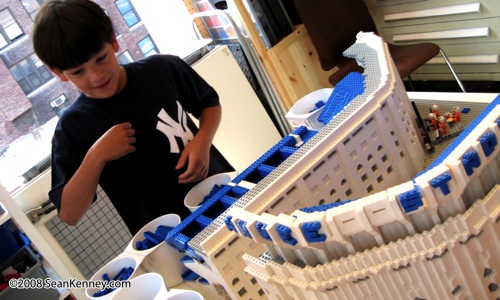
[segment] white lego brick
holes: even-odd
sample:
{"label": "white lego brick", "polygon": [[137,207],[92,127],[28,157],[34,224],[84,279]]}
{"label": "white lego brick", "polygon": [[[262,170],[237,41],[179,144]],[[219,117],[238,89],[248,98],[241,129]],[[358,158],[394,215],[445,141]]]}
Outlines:
{"label": "white lego brick", "polygon": [[369,196],[365,198],[361,199],[363,203],[363,209],[370,222],[374,226],[378,226],[396,221],[401,221],[405,219],[401,210],[398,204],[394,201],[389,201],[387,191],[383,191],[376,194]]}
{"label": "white lego brick", "polygon": [[495,221],[499,218],[500,214],[500,185],[497,184],[490,192],[485,199],[484,204],[485,208],[488,213],[489,217]]}
{"label": "white lego brick", "polygon": [[365,231],[372,231],[373,229],[362,209],[358,204],[358,200],[345,204],[334,209],[332,209],[332,215],[340,231],[344,235],[352,235],[358,232]]}
{"label": "white lego brick", "polygon": [[[477,209],[469,209],[464,215],[464,220],[471,234],[476,235],[481,231],[481,227],[487,222],[488,222],[489,217],[485,214],[483,210]],[[475,207],[479,204],[476,204],[472,206],[472,208],[477,208]]]}
{"label": "white lego brick", "polygon": [[302,282],[307,286],[312,279],[310,275],[309,275],[307,271],[307,266],[306,268],[302,268],[292,264],[287,263],[283,265],[283,266],[291,276],[289,276],[298,282]]}
{"label": "white lego brick", "polygon": [[243,180],[242,180],[236,184],[238,185],[236,186],[239,186],[247,189],[250,190],[254,187],[255,187],[256,184],[254,183]]}
{"label": "white lego brick", "polygon": [[[454,196],[457,196],[461,194],[458,189],[453,177],[451,175],[450,171],[446,165],[441,164],[429,170],[426,170],[426,172],[415,179],[415,183],[419,188],[423,196],[424,202],[427,209],[431,211],[431,213],[437,213],[438,207],[441,205],[446,205],[448,202],[453,200]],[[431,187],[431,181],[448,173],[452,179],[443,183],[444,187]],[[443,188],[445,189],[449,189],[449,192],[446,196],[443,192]],[[462,212],[462,214],[465,210],[465,206]]]}

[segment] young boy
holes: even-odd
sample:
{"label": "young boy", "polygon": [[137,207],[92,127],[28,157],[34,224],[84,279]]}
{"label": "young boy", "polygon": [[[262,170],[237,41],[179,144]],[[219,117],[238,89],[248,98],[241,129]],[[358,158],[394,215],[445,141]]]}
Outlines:
{"label": "young boy", "polygon": [[[114,205],[133,235],[154,218],[169,213],[177,213],[183,218],[190,213],[183,203],[184,196],[196,183],[210,175],[234,170],[211,144],[221,119],[221,109],[216,91],[203,80],[194,70],[178,57],[169,55],[154,55],[140,61],[120,66],[115,55],[119,48],[111,21],[100,6],[89,0],[54,0],[44,3],[37,14],[32,37],[35,51],[40,59],[63,81],[70,81],[83,93],[62,115],[56,127],[52,144],[52,188],[48,195],[58,209],[61,220],[74,226],[82,217],[96,198],[96,188],[100,185]],[[186,111],[199,119],[199,130],[190,119]]]}

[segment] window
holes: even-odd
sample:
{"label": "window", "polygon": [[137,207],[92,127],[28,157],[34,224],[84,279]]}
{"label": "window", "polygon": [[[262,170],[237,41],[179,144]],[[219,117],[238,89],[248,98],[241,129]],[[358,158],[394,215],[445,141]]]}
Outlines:
{"label": "window", "polygon": [[50,102],[51,107],[56,108],[60,106],[65,103],[67,99],[65,95],[63,93],[62,95]]}
{"label": "window", "polygon": [[40,5],[47,1],[45,0],[21,0],[22,3],[26,10],[30,15],[33,20],[35,17],[36,13],[40,7]]}
{"label": "window", "polygon": [[136,24],[140,21],[139,17],[129,0],[117,0],[119,1],[115,1],[115,3],[129,28]]}
{"label": "window", "polygon": [[26,95],[30,93],[47,82],[53,78],[52,74],[49,70],[38,58],[34,53],[32,55],[23,60],[10,69],[14,77]]}
{"label": "window", "polygon": [[138,43],[138,45],[145,57],[155,54],[159,53],[151,38],[151,37],[148,36],[142,40]]}
{"label": "window", "polygon": [[128,63],[133,62],[133,59],[128,51],[124,51],[124,52],[120,54],[117,56],[120,63],[121,64],[123,65]]}
{"label": "window", "polygon": [[1,49],[10,44],[18,38],[22,36],[23,33],[20,27],[8,9],[3,9],[5,10],[0,11],[0,49]]}

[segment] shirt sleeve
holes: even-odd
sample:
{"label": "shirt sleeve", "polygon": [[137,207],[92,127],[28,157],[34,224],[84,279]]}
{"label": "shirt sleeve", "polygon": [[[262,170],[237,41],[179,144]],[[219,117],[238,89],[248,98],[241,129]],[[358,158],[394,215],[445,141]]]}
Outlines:
{"label": "shirt sleeve", "polygon": [[181,99],[180,100],[184,108],[198,119],[201,114],[202,110],[206,108],[219,105],[219,96],[215,89],[204,80],[195,70],[179,57],[170,55],[164,55],[164,58],[169,61],[169,66],[175,73],[176,83],[178,87]]}
{"label": "shirt sleeve", "polygon": [[[51,162],[51,179],[52,181],[51,188],[48,194],[51,201],[60,211],[62,194],[64,187],[74,174],[83,160],[82,152],[75,150],[70,140],[70,139],[62,128],[62,124],[64,121],[67,128],[71,128],[71,118],[64,118],[64,114],[59,121],[54,132],[54,135],[52,139]],[[97,198],[94,195],[94,200]]]}

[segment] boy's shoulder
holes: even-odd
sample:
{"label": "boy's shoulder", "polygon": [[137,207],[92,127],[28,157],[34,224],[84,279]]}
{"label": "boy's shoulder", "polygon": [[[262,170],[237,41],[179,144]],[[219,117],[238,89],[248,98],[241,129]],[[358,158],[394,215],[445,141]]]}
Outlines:
{"label": "boy's shoulder", "polygon": [[148,65],[154,65],[152,66],[166,64],[174,65],[178,65],[184,61],[180,58],[180,57],[172,55],[166,54],[155,54],[144,58],[138,62]]}
{"label": "boy's shoulder", "polygon": [[129,64],[124,67],[129,71],[137,72],[141,73],[146,72],[151,74],[155,74],[158,72],[162,74],[183,73],[188,66],[180,57],[172,55],[164,54],[155,54]]}

